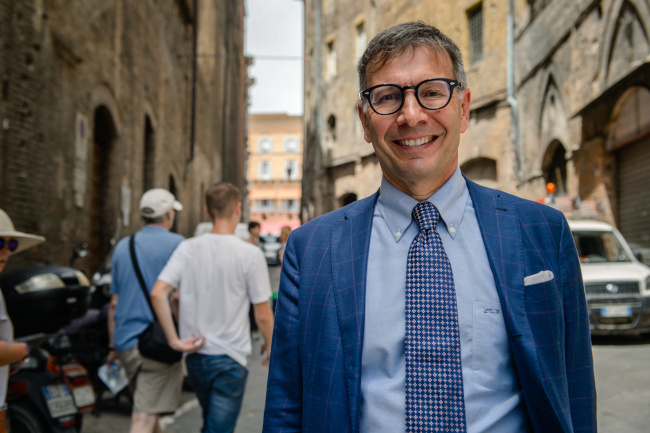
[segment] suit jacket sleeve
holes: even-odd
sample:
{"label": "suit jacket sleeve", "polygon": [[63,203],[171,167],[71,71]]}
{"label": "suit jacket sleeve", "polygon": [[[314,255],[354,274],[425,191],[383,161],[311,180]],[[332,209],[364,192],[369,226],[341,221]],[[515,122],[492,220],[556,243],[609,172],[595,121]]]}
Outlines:
{"label": "suit jacket sleeve", "polygon": [[565,358],[571,416],[574,432],[597,432],[596,411],[596,396],[588,312],[584,288],[578,256],[572,234],[566,222],[564,222],[561,240],[560,258],[561,276],[564,288],[563,295],[566,334],[565,343]]}
{"label": "suit jacket sleeve", "polygon": [[288,239],[283,261],[273,337],[271,360],[269,370],[263,432],[296,432],[302,430],[302,382],[301,355],[300,348],[298,344],[299,316],[298,304],[299,300],[299,257],[295,247],[293,232]]}

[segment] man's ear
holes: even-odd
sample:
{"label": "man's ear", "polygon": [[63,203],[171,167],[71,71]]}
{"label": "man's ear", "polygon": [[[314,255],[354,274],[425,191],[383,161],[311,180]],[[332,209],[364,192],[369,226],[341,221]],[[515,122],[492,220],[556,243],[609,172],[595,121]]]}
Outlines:
{"label": "man's ear", "polygon": [[362,124],[364,131],[364,138],[367,143],[371,143],[372,142],[371,137],[368,126],[368,121],[369,121],[363,107],[363,102],[359,101],[357,105],[359,118],[362,123]]}
{"label": "man's ear", "polygon": [[471,93],[469,88],[463,89],[463,95],[461,99],[461,108],[460,106],[461,113],[460,132],[463,133],[467,130],[470,112]]}
{"label": "man's ear", "polygon": [[175,210],[171,209],[165,214],[165,220],[166,222],[164,223],[167,228],[171,230],[171,227],[172,229],[175,218]]}

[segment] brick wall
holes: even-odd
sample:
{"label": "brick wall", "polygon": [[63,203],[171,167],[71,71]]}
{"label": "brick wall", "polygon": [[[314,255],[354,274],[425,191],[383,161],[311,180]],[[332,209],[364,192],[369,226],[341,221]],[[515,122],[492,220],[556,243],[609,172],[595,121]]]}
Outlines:
{"label": "brick wall", "polygon": [[[81,266],[93,269],[101,261],[118,226],[123,236],[141,228],[137,205],[143,192],[145,116],[149,118],[154,136],[153,186],[168,188],[173,184],[186,209],[177,216],[177,230],[188,236],[202,217],[202,192],[208,184],[222,179],[228,163],[228,178],[243,184],[244,115],[246,107],[244,97],[246,72],[243,57],[243,2],[199,0],[199,10],[203,18],[199,25],[200,55],[198,63],[194,158],[191,158],[192,94],[193,2],[182,0],[145,0],[136,2],[0,0],[0,78],[3,82],[0,103],[0,144],[0,206],[11,215],[19,229],[45,235],[49,241],[30,252],[11,259],[10,267],[43,260],[65,265],[75,244],[87,240],[97,248]],[[92,166],[98,147],[93,143],[98,109],[115,131],[100,133],[109,143],[102,163]],[[85,118],[86,146],[75,145],[79,130],[78,117]],[[91,225],[99,217],[101,224],[99,240]],[[93,191],[104,190],[102,197],[93,197]]]}

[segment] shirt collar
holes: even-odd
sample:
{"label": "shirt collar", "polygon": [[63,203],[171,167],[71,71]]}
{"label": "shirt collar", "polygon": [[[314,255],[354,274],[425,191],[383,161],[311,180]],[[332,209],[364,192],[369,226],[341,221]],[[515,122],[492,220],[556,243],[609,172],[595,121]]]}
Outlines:
{"label": "shirt collar", "polygon": [[[436,206],[451,237],[454,238],[460,228],[469,195],[466,183],[458,167],[446,183],[427,200]],[[400,191],[384,177],[382,177],[377,207],[397,243],[400,240],[412,221],[411,211],[418,202],[416,199]]]}

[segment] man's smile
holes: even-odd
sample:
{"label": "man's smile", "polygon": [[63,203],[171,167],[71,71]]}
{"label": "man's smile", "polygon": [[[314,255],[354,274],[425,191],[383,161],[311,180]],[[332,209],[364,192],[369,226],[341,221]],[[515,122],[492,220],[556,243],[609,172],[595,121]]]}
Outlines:
{"label": "man's smile", "polygon": [[395,140],[395,143],[405,146],[419,146],[433,141],[439,136],[425,136],[427,137],[423,137],[415,139]]}

